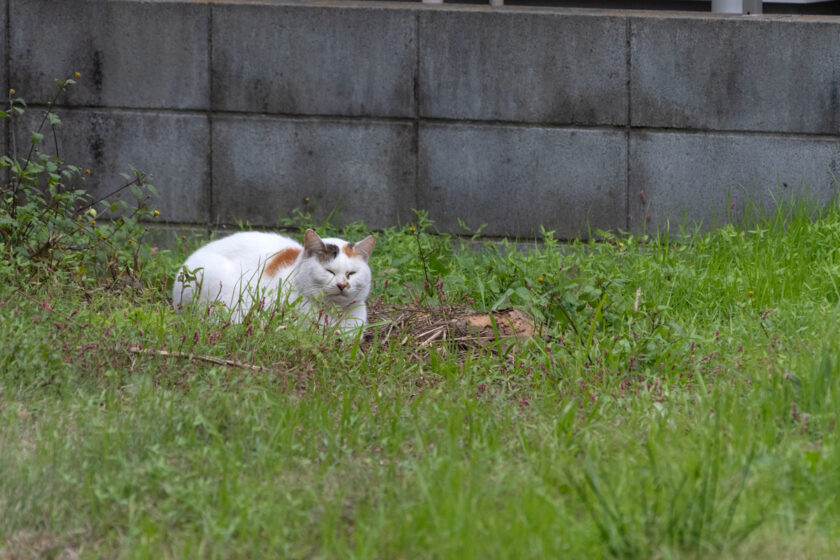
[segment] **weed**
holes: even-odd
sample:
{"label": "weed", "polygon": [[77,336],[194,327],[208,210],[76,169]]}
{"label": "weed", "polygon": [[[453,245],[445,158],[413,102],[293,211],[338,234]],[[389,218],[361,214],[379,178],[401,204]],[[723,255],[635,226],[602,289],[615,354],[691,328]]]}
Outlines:
{"label": "weed", "polygon": [[[148,207],[149,197],[157,195],[154,187],[147,182],[144,174],[136,170],[124,175],[126,182],[104,196],[94,198],[82,187],[90,171],[64,162],[59,155],[58,132],[62,122],[53,109],[60,95],[76,83],[74,79],[57,80],[57,91],[44,113],[37,128],[31,132],[25,157],[18,157],[16,136],[12,125],[12,154],[0,156],[0,169],[7,171],[8,180],[0,185],[0,253],[3,257],[0,278],[28,278],[40,273],[72,275],[78,282],[91,277],[109,276],[112,282],[125,275],[135,280],[141,258],[140,251],[148,250],[142,242],[145,230],[142,219],[157,216],[159,211]],[[25,101],[10,89],[7,110],[0,112],[0,117],[9,118],[13,126],[26,109]],[[48,153],[45,140],[47,131],[52,136],[54,153]],[[127,190],[134,196],[134,204],[116,196]]]}
{"label": "weed", "polygon": [[[817,214],[789,210],[712,232],[684,228],[679,235],[600,235],[600,242],[561,244],[547,231],[541,243],[488,242],[437,235],[427,216],[380,233],[372,263],[376,281],[370,300],[372,324],[365,340],[345,341],[289,320],[290,308],[257,304],[240,325],[211,319],[202,311],[174,313],[163,288],[101,291],[66,274],[56,282],[0,283],[0,518],[0,553],[86,556],[488,557],[737,558],[763,553],[781,557],[830,557],[840,526],[837,431],[840,349],[830,334],[840,319],[840,209],[834,205]],[[502,312],[514,307],[528,312],[535,319],[536,335],[505,347],[499,338],[503,323],[492,319],[490,342],[466,344],[431,333],[477,310]],[[158,280],[175,273],[185,255],[176,251],[148,254],[141,265]],[[321,224],[321,233],[342,235],[333,225]],[[362,234],[358,223],[344,230]]]}

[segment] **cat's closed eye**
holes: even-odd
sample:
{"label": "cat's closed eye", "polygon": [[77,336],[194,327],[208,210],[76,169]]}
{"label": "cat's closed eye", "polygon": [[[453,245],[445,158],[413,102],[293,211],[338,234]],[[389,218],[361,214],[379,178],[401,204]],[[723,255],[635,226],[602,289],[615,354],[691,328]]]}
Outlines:
{"label": "cat's closed eye", "polygon": [[346,277],[349,277],[356,273],[356,271],[348,271],[346,275],[348,276]]}
{"label": "cat's closed eye", "polygon": [[326,271],[327,272],[332,275],[335,276],[335,272],[333,270],[329,269],[325,269]]}

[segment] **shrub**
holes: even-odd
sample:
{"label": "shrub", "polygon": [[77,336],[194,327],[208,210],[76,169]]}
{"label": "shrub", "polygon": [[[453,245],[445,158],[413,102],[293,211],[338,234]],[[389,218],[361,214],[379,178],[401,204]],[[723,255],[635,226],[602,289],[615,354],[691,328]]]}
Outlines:
{"label": "shrub", "polygon": [[[7,108],[0,112],[0,117],[9,119],[11,131],[11,153],[0,156],[0,168],[3,178],[0,184],[0,279],[27,280],[38,274],[47,273],[54,276],[70,276],[80,281],[107,277],[114,281],[121,277],[135,277],[140,264],[141,251],[145,250],[140,242],[147,229],[141,220],[160,214],[149,206],[152,196],[158,196],[155,188],[147,182],[145,174],[133,169],[131,174],[123,174],[127,182],[96,199],[83,186],[91,171],[65,162],[58,155],[58,136],[61,120],[54,110],[56,102],[65,91],[76,83],[73,78],[57,81],[57,93],[48,104],[38,127],[30,133],[24,155],[18,153],[14,125],[27,109],[25,102],[13,89],[9,90]],[[45,133],[49,133],[53,140],[51,154]]]}

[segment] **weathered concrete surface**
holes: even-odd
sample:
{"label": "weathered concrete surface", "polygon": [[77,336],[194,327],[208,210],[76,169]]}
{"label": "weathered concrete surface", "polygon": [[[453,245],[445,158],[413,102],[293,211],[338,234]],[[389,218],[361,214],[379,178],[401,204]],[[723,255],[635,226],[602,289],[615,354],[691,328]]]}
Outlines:
{"label": "weathered concrete surface", "polygon": [[[130,163],[151,173],[162,194],[161,217],[178,224],[229,225],[241,222],[271,226],[298,207],[322,219],[339,207],[338,223],[360,220],[381,229],[411,219],[413,207],[428,209],[442,231],[459,232],[458,217],[492,235],[535,236],[542,224],[563,237],[586,235],[588,229],[662,226],[669,220],[727,218],[727,193],[732,192],[737,212],[749,196],[763,201],[780,179],[782,194],[806,184],[823,200],[837,188],[828,178],[836,169],[840,139],[840,19],[827,17],[722,17],[697,14],[565,9],[279,0],[76,0],[0,0],[0,29],[11,29],[9,53],[0,40],[0,83],[8,83],[30,102],[29,117],[42,110],[55,92],[54,79],[81,71],[80,83],[58,102],[65,124],[61,156],[95,171],[89,183],[96,192],[116,186]],[[7,3],[12,20],[3,25]]]}
{"label": "weathered concrete surface", "polygon": [[[1,155],[10,154],[11,150],[7,148],[7,124],[6,119],[0,119],[0,150],[2,150]],[[6,179],[6,171],[3,171],[0,175],[0,183]]]}
{"label": "weathered concrete surface", "polygon": [[335,5],[325,10],[323,6],[278,4],[252,5],[240,4],[213,6],[213,106],[215,110],[283,114],[409,117],[415,114],[413,83],[416,63],[416,18],[411,11],[378,8],[372,5],[364,8]]}
{"label": "weathered concrete surface", "polygon": [[634,126],[721,130],[743,130],[800,133],[840,134],[840,21],[836,18],[790,18],[784,19],[692,17],[672,18],[648,17],[631,17],[631,60],[632,122]]}
{"label": "weathered concrete surface", "polygon": [[765,204],[772,209],[775,202],[795,196],[825,202],[840,192],[840,143],[836,139],[762,135],[659,132],[634,132],[631,138],[630,205],[631,229],[636,232],[664,227],[668,222],[679,226],[686,217],[689,222],[702,222],[707,227],[720,225],[732,219],[741,220],[746,203]]}
{"label": "weathered concrete surface", "polygon": [[625,182],[626,162],[626,135],[618,131],[475,125],[431,125],[422,125],[420,133],[418,192],[419,207],[424,208],[442,231],[462,232],[457,220],[461,218],[472,229],[486,223],[485,234],[524,237],[539,236],[541,225],[557,232],[558,237],[586,236],[588,229],[622,227],[626,220]]}
{"label": "weathered concrete surface", "polygon": [[[147,180],[157,188],[160,198],[148,202],[160,212],[159,221],[209,223],[209,154],[204,143],[209,134],[207,117],[199,115],[178,115],[131,111],[64,110],[59,112],[62,124],[58,130],[59,154],[63,161],[92,171],[83,184],[95,198],[111,192],[128,181],[120,173],[131,173],[131,167],[148,174]],[[42,119],[43,111],[30,109],[16,127],[19,146],[28,145],[31,130],[35,130]],[[47,153],[53,153],[53,143],[48,130],[44,130],[45,136],[44,145]],[[128,195],[125,200],[134,200]]]}
{"label": "weathered concrete surface", "polygon": [[626,19],[619,17],[596,15],[576,15],[555,11],[537,13],[506,11],[423,10],[420,15],[419,41],[420,49],[419,62],[420,113],[422,117],[511,121],[538,123],[603,125],[627,123]]}
{"label": "weathered concrete surface", "polygon": [[[7,71],[8,54],[6,38],[8,34],[7,9],[8,0],[0,0],[0,92],[5,100],[1,103],[4,111],[8,103],[6,99],[9,89],[13,87],[9,82]],[[0,118],[0,153],[7,154],[7,149],[6,142],[7,138],[6,129],[6,119]],[[0,176],[1,181],[4,176]]]}
{"label": "weathered concrete surface", "polygon": [[209,107],[208,45],[209,35],[209,7],[193,2],[153,2],[90,0],[61,1],[49,0],[9,0],[11,11],[11,77],[28,103],[44,104],[52,99],[56,92],[55,80],[70,77],[76,72],[82,73],[77,84],[58,102],[77,106],[188,109],[205,109]]}
{"label": "weathered concrete surface", "polygon": [[292,216],[295,208],[312,213],[316,220],[324,220],[334,211],[333,223],[342,224],[362,220],[371,228],[385,228],[407,220],[415,206],[414,191],[416,162],[412,149],[414,138],[413,125],[387,122],[336,120],[305,120],[273,118],[218,117],[213,122],[213,197],[215,212],[212,222],[231,223],[247,221],[255,225],[277,226],[279,218]]}
{"label": "weathered concrete surface", "polygon": [[[1,149],[0,155],[11,155],[11,149],[7,147],[7,119],[0,119],[0,151]],[[3,170],[5,171],[0,172],[0,183],[4,182],[7,177],[8,170]]]}

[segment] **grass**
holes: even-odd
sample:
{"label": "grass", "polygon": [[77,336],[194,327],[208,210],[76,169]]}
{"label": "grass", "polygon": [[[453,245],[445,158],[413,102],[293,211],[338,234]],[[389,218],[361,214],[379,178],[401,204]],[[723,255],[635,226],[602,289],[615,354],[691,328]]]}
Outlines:
{"label": "grass", "polygon": [[[78,283],[66,275],[44,273],[0,282],[0,558],[52,557],[665,558],[831,558],[840,543],[840,449],[836,424],[840,407],[840,343],[834,334],[840,317],[840,208],[832,205],[817,216],[793,204],[739,227],[648,236],[601,234],[600,242],[558,245],[549,234],[544,245],[466,244],[435,234],[421,213],[415,228],[392,229],[380,235],[372,263],[377,284],[371,297],[378,321],[365,344],[348,343],[286,322],[285,314],[266,310],[242,325],[230,325],[199,313],[175,314],[167,302],[166,283],[186,254],[160,250],[134,274],[138,282]],[[397,333],[385,323],[391,309],[408,309],[450,318],[470,307],[487,310],[513,305],[534,315],[540,335],[507,351],[499,345],[458,347],[449,341],[421,347],[408,322]],[[339,233],[361,239],[362,226]]]}

